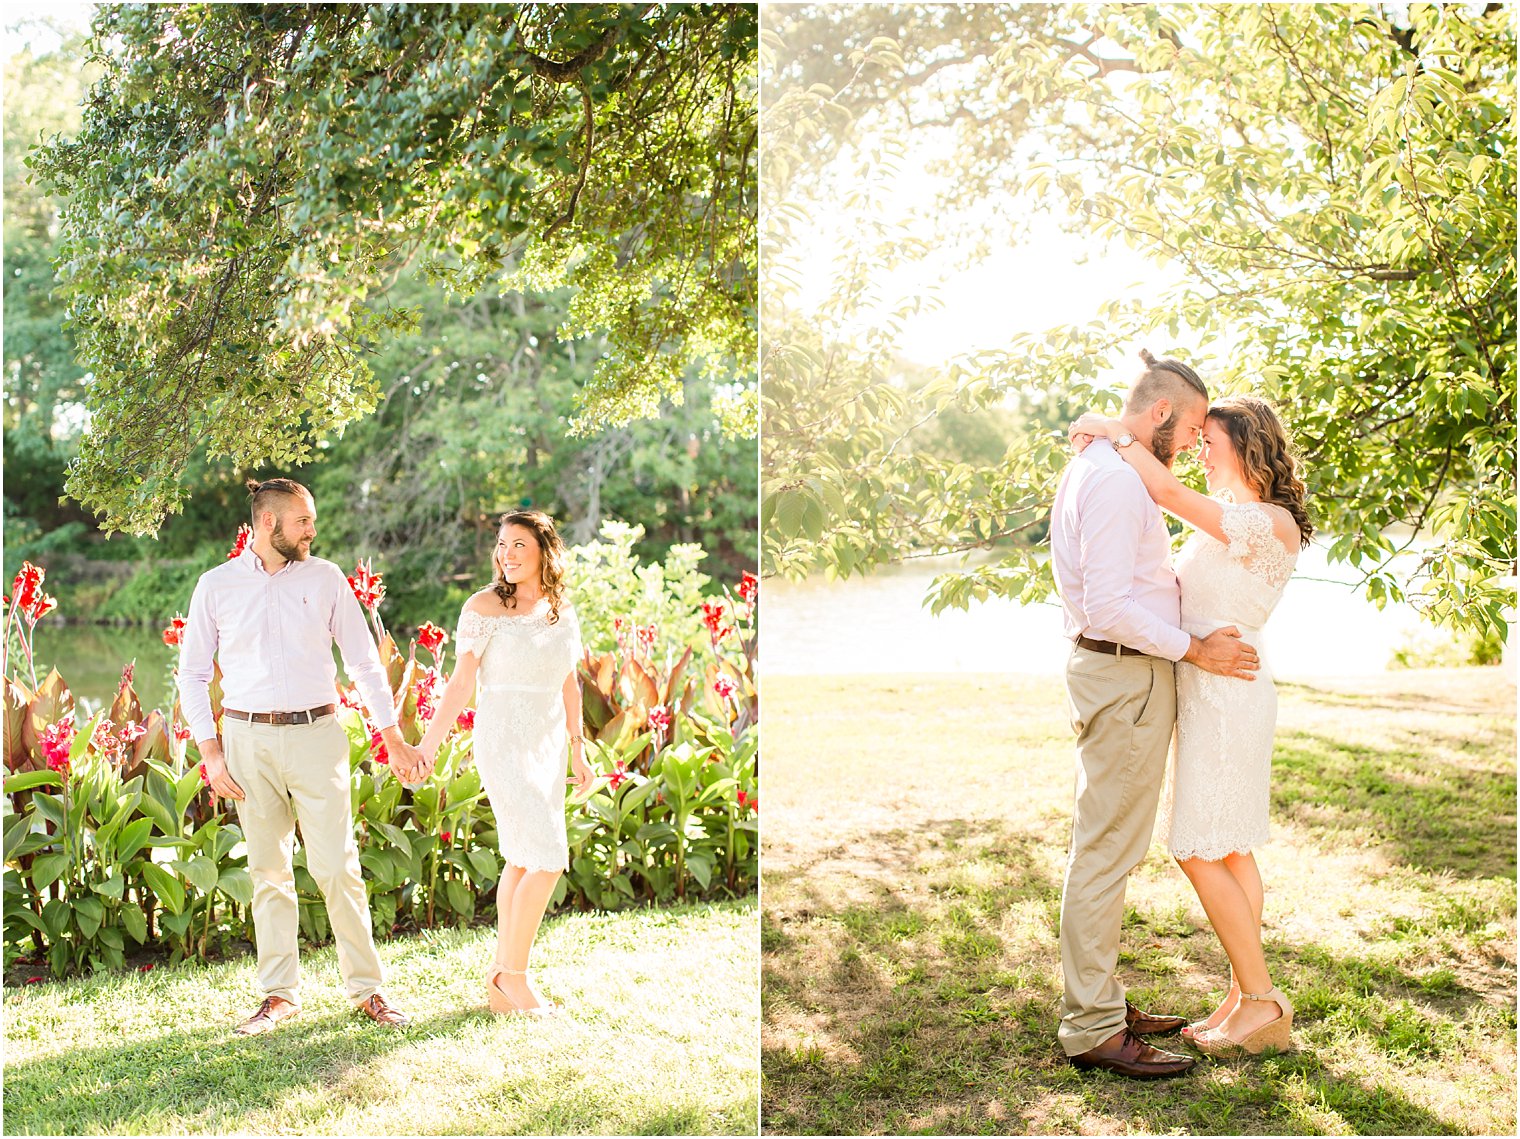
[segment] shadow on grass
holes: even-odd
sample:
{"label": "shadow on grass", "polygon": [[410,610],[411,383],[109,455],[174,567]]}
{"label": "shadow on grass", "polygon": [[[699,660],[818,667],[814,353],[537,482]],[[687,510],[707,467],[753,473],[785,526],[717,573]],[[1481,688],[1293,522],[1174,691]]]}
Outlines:
{"label": "shadow on grass", "polygon": [[1346,707],[1369,712],[1417,712],[1466,716],[1494,711],[1493,698],[1483,691],[1465,692],[1449,687],[1444,691],[1435,694],[1410,688],[1404,690],[1390,689],[1371,695],[1363,691],[1341,689],[1276,678],[1273,682],[1281,694],[1298,696],[1326,706]]}
{"label": "shadow on grass", "polygon": [[[765,874],[762,1116],[767,1133],[967,1133],[1084,1132],[1099,1118],[1103,1132],[1302,1133],[1346,1126],[1362,1134],[1454,1134],[1461,1130],[1358,1068],[1356,1056],[1366,1044],[1411,1063],[1459,1056],[1481,1036],[1506,1032],[1505,1014],[1483,995],[1356,957],[1274,938],[1268,950],[1301,1005],[1295,1034],[1302,1051],[1261,1061],[1226,1062],[1227,1077],[1208,1059],[1187,1079],[1144,1083],[1071,1069],[1056,1041],[1061,982],[1056,936],[1064,850],[1052,858],[1049,841],[993,821],[931,820],[825,853],[810,867]],[[1137,1005],[1203,1017],[1221,990],[1229,967],[1216,941],[1173,912],[1154,913],[1129,909],[1119,972]],[[1177,1036],[1161,1045],[1189,1052]]]}
{"label": "shadow on grass", "polygon": [[247,1038],[232,1035],[233,1024],[189,1030],[168,1030],[148,1038],[124,1039],[120,1045],[72,1050],[6,1064],[3,1098],[7,1134],[83,1134],[117,1130],[140,1134],[161,1131],[175,1118],[198,1117],[209,1130],[241,1129],[240,1121],[251,1112],[276,1107],[294,1090],[341,1083],[350,1073],[393,1051],[466,1023],[491,1018],[485,1009],[467,1009],[441,1016],[420,1017],[401,1030],[362,1023],[358,1012],[345,1010],[325,1015],[307,1010],[266,1036]]}
{"label": "shadow on grass", "polygon": [[1375,844],[1388,859],[1422,871],[1469,877],[1516,877],[1515,814],[1516,772],[1429,762],[1429,751],[1438,748],[1459,754],[1468,746],[1463,735],[1424,737],[1424,748],[1349,746],[1331,736],[1298,730],[1280,732],[1273,760],[1273,817],[1295,820],[1324,833],[1349,832],[1362,843]]}
{"label": "shadow on grass", "polygon": [[[617,1123],[631,1135],[705,1135],[722,1134],[751,1135],[755,1133],[757,1113],[754,1092],[752,1088],[747,1094],[737,1095],[723,1107],[715,1107],[712,1103],[690,1104],[672,1103],[635,1120]],[[561,1135],[594,1133],[606,1126],[604,1122],[572,1108],[524,1113],[520,1104],[514,1104],[511,1113],[512,1132],[503,1132],[503,1114],[476,1103],[446,1106],[446,1133],[462,1135],[494,1135],[506,1133],[532,1135]],[[715,1116],[722,1116],[723,1127],[715,1126]]]}

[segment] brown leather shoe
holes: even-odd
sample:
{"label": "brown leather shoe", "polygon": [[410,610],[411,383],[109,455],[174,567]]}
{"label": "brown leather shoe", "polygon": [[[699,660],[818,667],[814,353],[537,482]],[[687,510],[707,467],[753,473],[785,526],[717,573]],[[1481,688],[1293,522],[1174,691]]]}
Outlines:
{"label": "brown leather shoe", "polygon": [[409,1024],[409,1018],[399,1010],[389,1004],[383,995],[376,992],[357,1008],[376,1022],[387,1026],[402,1027]]}
{"label": "brown leather shoe", "polygon": [[299,1013],[299,1006],[284,998],[277,996],[269,996],[264,999],[257,1012],[237,1027],[234,1031],[236,1035],[245,1036],[258,1035],[271,1031],[282,1021]]}
{"label": "brown leather shoe", "polygon": [[1084,1053],[1069,1057],[1070,1062],[1079,1069],[1103,1069],[1129,1078],[1142,1079],[1157,1079],[1181,1075],[1192,1069],[1196,1063],[1196,1059],[1157,1049],[1143,1042],[1128,1027],[1116,1033],[1096,1047]]}
{"label": "brown leather shoe", "polygon": [[1147,1013],[1126,1002],[1126,1024],[1130,1031],[1139,1036],[1162,1034],[1178,1031],[1188,1024],[1186,1018],[1174,1016],[1166,1016]]}

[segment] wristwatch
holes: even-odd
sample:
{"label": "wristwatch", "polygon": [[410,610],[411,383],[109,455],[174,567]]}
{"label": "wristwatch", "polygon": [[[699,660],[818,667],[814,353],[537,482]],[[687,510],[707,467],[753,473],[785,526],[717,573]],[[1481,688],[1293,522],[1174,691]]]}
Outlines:
{"label": "wristwatch", "polygon": [[1129,446],[1136,441],[1136,437],[1131,433],[1126,431],[1114,438],[1113,445],[1117,448],[1124,448]]}

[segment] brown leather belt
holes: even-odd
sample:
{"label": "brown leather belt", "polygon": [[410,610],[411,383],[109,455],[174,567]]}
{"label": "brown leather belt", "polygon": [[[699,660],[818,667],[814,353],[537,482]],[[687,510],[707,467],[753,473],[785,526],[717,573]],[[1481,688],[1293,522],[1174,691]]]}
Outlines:
{"label": "brown leather belt", "polygon": [[1153,657],[1154,654],[1145,653],[1120,644],[1095,639],[1080,635],[1076,640],[1076,644],[1083,648],[1117,657],[1128,656]]}
{"label": "brown leather belt", "polygon": [[335,712],[335,704],[327,704],[322,706],[302,711],[290,712],[251,713],[229,708],[223,708],[224,714],[233,718],[251,722],[284,726],[309,724]]}

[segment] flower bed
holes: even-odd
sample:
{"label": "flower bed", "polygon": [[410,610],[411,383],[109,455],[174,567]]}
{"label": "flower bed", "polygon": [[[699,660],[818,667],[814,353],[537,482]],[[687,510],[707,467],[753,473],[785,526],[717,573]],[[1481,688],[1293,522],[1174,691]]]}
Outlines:
{"label": "flower bed", "polygon": [[[7,602],[7,631],[18,630],[29,676],[4,678],[4,963],[40,951],[54,974],[124,964],[127,953],[144,944],[161,944],[174,958],[205,957],[233,937],[251,937],[251,884],[235,812],[204,785],[197,750],[178,706],[143,711],[127,665],[112,706],[78,723],[72,695],[56,669],[37,681],[28,637],[35,619],[57,602],[41,592],[43,570],[27,564]],[[572,550],[578,588],[599,601],[580,610],[586,647],[581,663],[587,760],[602,774],[587,801],[566,803],[570,864],[553,904],[603,908],[749,892],[758,878],[758,695],[755,675],[757,590],[753,576],[684,613],[673,608],[701,577],[691,571],[701,551],[674,549],[682,588],[671,589],[659,566],[641,566],[630,556],[637,529],[612,529],[600,543]],[[460,715],[428,780],[407,787],[391,776],[384,752],[351,686],[340,689],[340,719],[349,737],[352,799],[359,853],[377,932],[467,922],[491,902],[500,867],[494,819],[471,759],[473,708]],[[378,619],[384,592],[381,576],[364,564],[350,580],[375,625],[404,736],[419,741],[447,678],[448,633],[429,621],[402,650]],[[302,931],[312,941],[328,938],[325,906],[298,845],[294,862]],[[653,622],[607,615],[619,594],[701,633],[674,643]],[[178,617],[164,632],[166,643],[177,644],[185,623]],[[212,686],[213,710],[221,714],[219,670]]]}

